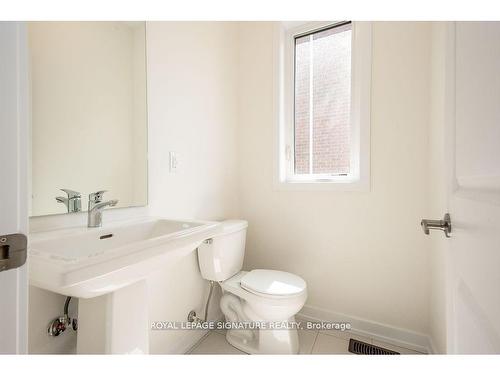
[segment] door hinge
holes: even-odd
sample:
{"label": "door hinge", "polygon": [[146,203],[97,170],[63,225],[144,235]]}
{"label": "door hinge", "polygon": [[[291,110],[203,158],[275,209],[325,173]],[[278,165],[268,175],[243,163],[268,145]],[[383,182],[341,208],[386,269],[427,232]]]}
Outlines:
{"label": "door hinge", "polygon": [[11,269],[20,267],[25,263],[27,255],[27,238],[24,234],[16,233],[18,234],[0,235],[0,271],[3,271]]}

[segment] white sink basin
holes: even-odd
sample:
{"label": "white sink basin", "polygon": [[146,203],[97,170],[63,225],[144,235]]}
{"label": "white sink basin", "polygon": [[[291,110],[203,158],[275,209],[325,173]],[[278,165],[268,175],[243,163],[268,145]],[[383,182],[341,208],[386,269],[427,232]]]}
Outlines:
{"label": "white sink basin", "polygon": [[30,283],[35,286],[61,294],[81,298],[91,298],[110,293],[147,277],[153,270],[158,269],[195,250],[202,242],[215,234],[219,228],[219,223],[198,221],[177,221],[158,218],[145,218],[136,220],[111,223],[100,228],[89,228],[85,227],[34,233],[30,234],[29,258],[30,266]]}

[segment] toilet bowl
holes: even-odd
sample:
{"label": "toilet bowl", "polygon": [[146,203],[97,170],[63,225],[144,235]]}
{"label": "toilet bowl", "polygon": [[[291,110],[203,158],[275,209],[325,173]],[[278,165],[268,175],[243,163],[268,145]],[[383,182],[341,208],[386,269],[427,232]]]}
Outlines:
{"label": "toilet bowl", "polygon": [[307,298],[307,291],[306,282],[298,276],[290,273],[276,270],[257,269],[247,272],[242,270],[247,222],[240,220],[223,221],[220,233],[202,244],[198,249],[198,255],[200,270],[204,279],[218,282],[222,288],[223,294],[220,304],[221,309],[225,316],[227,331],[226,338],[229,343],[242,351],[252,354],[297,354],[299,350],[299,340],[297,330],[295,326],[295,315],[304,305]]}
{"label": "toilet bowl", "polygon": [[[224,293],[221,300],[221,309],[226,318],[226,322],[259,322],[263,328],[255,329],[249,334],[248,330],[229,328],[226,337],[229,343],[245,352],[255,354],[271,353],[276,354],[296,354],[299,350],[299,341],[297,331],[293,326],[295,314],[303,307],[307,297],[305,282],[298,276],[284,272],[271,270],[255,270],[248,272],[242,271],[220,284]],[[266,278],[271,286],[273,282],[278,285],[277,290],[270,290],[266,291],[250,289],[248,283],[259,289],[259,277]],[[295,282],[291,285],[296,286],[294,292],[279,289],[285,286],[285,282]],[[252,276],[251,283],[245,280]],[[274,323],[275,329],[269,323]]]}

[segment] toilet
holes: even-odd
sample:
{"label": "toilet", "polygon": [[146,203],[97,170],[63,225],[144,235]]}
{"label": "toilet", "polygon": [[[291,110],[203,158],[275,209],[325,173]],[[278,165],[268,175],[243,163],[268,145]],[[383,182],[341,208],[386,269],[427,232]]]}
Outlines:
{"label": "toilet", "polygon": [[239,350],[252,354],[297,354],[299,350],[298,330],[294,328],[295,314],[301,310],[307,298],[306,282],[298,276],[291,273],[275,270],[257,269],[247,272],[242,270],[245,247],[246,233],[248,222],[241,220],[229,220],[221,223],[221,231],[198,247],[199,266],[203,279],[219,282],[223,292],[220,305],[228,324],[245,322],[248,326],[227,329],[226,340]]}

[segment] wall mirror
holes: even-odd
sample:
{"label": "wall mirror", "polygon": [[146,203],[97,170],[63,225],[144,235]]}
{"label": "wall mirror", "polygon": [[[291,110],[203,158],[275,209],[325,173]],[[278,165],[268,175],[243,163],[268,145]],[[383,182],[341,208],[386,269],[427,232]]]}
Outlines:
{"label": "wall mirror", "polygon": [[30,216],[67,213],[87,210],[88,194],[105,189],[104,199],[118,199],[117,207],[143,206],[147,204],[147,126],[145,24],[141,22],[28,22],[28,30],[31,73],[32,113],[31,146],[32,151]]}

